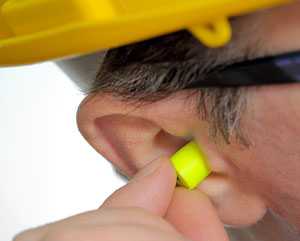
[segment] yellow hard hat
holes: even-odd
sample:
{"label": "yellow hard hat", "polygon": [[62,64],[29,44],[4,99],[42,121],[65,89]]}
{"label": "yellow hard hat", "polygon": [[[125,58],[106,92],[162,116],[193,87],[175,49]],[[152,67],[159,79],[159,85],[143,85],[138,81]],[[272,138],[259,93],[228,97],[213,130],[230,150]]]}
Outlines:
{"label": "yellow hard hat", "polygon": [[0,0],[0,66],[5,66],[27,64],[43,61],[86,54],[139,41],[180,30],[187,29],[209,47],[219,47],[229,42],[231,38],[231,28],[227,18],[248,13],[260,9],[291,2],[291,0],[150,0],[146,1],[136,0]]}

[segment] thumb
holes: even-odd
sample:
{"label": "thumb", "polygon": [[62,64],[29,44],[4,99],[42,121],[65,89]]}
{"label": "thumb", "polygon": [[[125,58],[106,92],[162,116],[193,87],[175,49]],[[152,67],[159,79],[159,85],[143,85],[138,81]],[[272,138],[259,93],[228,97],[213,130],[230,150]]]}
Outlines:
{"label": "thumb", "polygon": [[165,215],[172,199],[173,193],[175,189],[176,183],[176,175],[174,170],[169,159],[164,157],[155,160],[146,166],[131,179],[129,183],[123,187],[112,194],[103,204],[100,208],[115,207],[135,207],[142,208],[154,214],[161,216]]}

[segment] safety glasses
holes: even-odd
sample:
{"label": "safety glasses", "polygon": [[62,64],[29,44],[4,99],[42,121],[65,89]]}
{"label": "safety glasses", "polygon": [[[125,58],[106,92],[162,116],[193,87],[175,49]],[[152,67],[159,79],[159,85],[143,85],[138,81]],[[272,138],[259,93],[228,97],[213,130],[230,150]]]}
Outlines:
{"label": "safety glasses", "polygon": [[196,88],[211,87],[237,87],[248,86],[271,85],[285,84],[300,83],[300,51],[295,52],[276,56],[272,57],[262,58],[256,60],[248,61],[241,63],[232,65],[219,70],[215,70],[210,73],[208,73],[204,79],[193,82],[186,89]]}

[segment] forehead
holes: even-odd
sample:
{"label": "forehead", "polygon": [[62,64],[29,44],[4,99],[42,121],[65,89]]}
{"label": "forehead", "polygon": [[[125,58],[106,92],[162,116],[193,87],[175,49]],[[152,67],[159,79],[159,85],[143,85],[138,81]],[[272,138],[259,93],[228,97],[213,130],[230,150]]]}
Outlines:
{"label": "forehead", "polygon": [[[234,30],[238,32],[242,32],[243,36],[247,36],[251,38],[255,38],[254,35],[259,38],[260,48],[267,52],[264,54],[277,54],[285,52],[299,50],[300,48],[300,43],[298,40],[300,37],[300,13],[300,1],[296,1],[289,5],[277,8],[261,11],[251,15],[244,17],[239,18],[234,25]],[[240,41],[247,41],[246,39],[240,38]]]}

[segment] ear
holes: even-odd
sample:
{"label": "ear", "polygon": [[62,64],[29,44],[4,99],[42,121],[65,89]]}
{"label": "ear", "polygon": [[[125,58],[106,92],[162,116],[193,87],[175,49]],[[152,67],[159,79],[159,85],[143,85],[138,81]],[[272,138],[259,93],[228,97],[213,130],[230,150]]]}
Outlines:
{"label": "ear", "polygon": [[109,94],[92,94],[83,101],[78,110],[77,118],[79,129],[87,141],[103,156],[126,175],[131,176],[138,170],[152,161],[162,156],[170,157],[173,153],[193,138],[203,146],[213,171],[212,175],[199,187],[199,191],[206,193],[215,205],[223,222],[230,225],[239,226],[245,226],[256,222],[264,215],[266,208],[259,195],[243,187],[243,182],[246,186],[250,184],[237,179],[239,168],[233,168],[227,158],[223,158],[222,153],[209,138],[207,124],[199,119],[196,112],[197,98],[186,91],[176,93],[165,99],[149,104],[149,103],[137,106],[130,102],[123,101]]}
{"label": "ear", "polygon": [[[102,94],[100,95],[90,95],[82,102],[78,110],[77,117],[78,126],[80,131],[86,140],[103,156],[108,160],[123,173],[128,176],[132,176],[139,169],[161,156],[169,156],[191,139],[190,133],[187,132],[188,128],[183,122],[183,118],[178,118],[178,113],[184,116],[181,108],[184,106],[175,105],[176,97],[157,103],[149,104],[138,107],[130,103],[122,101],[108,94]],[[170,106],[172,106],[174,112],[170,113]]]}

